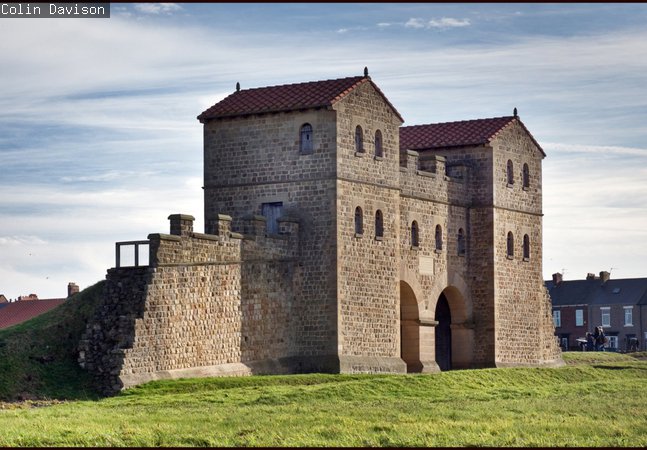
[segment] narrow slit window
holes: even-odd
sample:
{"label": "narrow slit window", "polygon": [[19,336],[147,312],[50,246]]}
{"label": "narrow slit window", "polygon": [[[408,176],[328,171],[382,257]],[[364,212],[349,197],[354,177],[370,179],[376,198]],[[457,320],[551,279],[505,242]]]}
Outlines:
{"label": "narrow slit window", "polygon": [[382,210],[377,210],[375,216],[375,236],[378,237],[383,237],[384,232],[383,223],[383,215],[381,211]]}
{"label": "narrow slit window", "polygon": [[382,134],[380,130],[377,130],[375,134],[375,156],[378,157],[383,157],[383,151]]}
{"label": "narrow slit window", "polygon": [[355,148],[356,152],[362,153],[364,152],[363,141],[363,132],[362,127],[358,125],[355,130]]}
{"label": "narrow slit window", "polygon": [[417,221],[413,221],[411,225],[411,246],[414,247],[419,247],[419,232],[418,225]]}
{"label": "narrow slit window", "polygon": [[514,239],[513,234],[512,232],[508,232],[507,237],[507,255],[510,259],[514,256]]}
{"label": "narrow slit window", "polygon": [[525,260],[529,260],[530,256],[530,243],[529,236],[526,234],[523,239],[523,257]]}
{"label": "narrow slit window", "polygon": [[523,167],[522,173],[523,179],[522,178],[523,187],[524,189],[528,189],[530,185],[530,179],[529,168],[528,164],[524,164]]}
{"label": "narrow slit window", "polygon": [[438,224],[435,229],[435,248],[437,251],[441,251],[443,247],[442,227]]}
{"label": "narrow slit window", "polygon": [[507,184],[509,185],[513,185],[514,183],[514,170],[513,163],[510,159],[507,162]]}
{"label": "narrow slit window", "polygon": [[300,133],[300,153],[305,154],[309,154],[313,152],[313,130],[310,124],[306,123],[301,126]]}
{"label": "narrow slit window", "polygon": [[466,252],[465,237],[464,231],[461,227],[458,231],[457,241],[457,245],[458,255],[465,255]]}
{"label": "narrow slit window", "polygon": [[359,235],[363,234],[363,215],[362,210],[360,207],[356,207],[355,212],[355,232],[358,236]]}

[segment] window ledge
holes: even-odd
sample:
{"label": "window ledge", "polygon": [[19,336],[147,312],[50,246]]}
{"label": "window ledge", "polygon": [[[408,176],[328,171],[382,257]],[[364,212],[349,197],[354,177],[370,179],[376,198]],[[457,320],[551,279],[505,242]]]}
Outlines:
{"label": "window ledge", "polygon": [[511,188],[512,189],[514,185],[514,183],[506,183],[506,187],[509,188]]}
{"label": "window ledge", "polygon": [[376,156],[378,155],[374,156],[374,160],[377,161],[382,161],[383,159],[383,157],[381,156]]}
{"label": "window ledge", "polygon": [[375,236],[375,240],[377,241],[381,241],[383,240],[383,236]]}
{"label": "window ledge", "polygon": [[362,152],[356,151],[354,155],[357,157],[363,157],[365,156],[365,152]]}
{"label": "window ledge", "polygon": [[531,189],[527,186],[525,186],[521,189],[524,191],[528,191]]}
{"label": "window ledge", "polygon": [[526,257],[524,257],[523,260],[525,262],[529,262],[530,260],[530,258]]}
{"label": "window ledge", "polygon": [[354,236],[355,238],[359,238],[363,237],[363,233],[355,233]]}
{"label": "window ledge", "polygon": [[411,250],[418,251],[421,249],[419,248],[421,247],[412,245],[410,248]]}
{"label": "window ledge", "polygon": [[434,249],[434,252],[438,254],[442,253],[442,249]]}
{"label": "window ledge", "polygon": [[465,257],[465,252],[461,253],[458,253],[457,256],[460,257]]}
{"label": "window ledge", "polygon": [[506,255],[506,258],[509,260],[513,260],[514,258],[514,256],[512,255]]}
{"label": "window ledge", "polygon": [[625,324],[624,327],[632,327],[635,325],[631,324]]}

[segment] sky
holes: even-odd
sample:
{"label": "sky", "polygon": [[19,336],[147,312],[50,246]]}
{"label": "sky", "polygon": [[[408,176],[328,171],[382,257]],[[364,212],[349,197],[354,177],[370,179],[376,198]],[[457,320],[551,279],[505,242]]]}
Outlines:
{"label": "sky", "polygon": [[611,278],[647,278],[647,4],[498,4],[386,4],[261,4],[113,3],[110,19],[0,19],[0,293],[11,299],[34,292],[41,298],[65,297],[68,282],[76,282],[82,289],[104,279],[107,269],[115,265],[115,242],[146,239],[149,233],[168,233],[168,215],[177,212],[196,216],[195,230],[203,232],[202,127],[195,116],[234,91],[236,82],[247,88],[361,75],[366,65],[372,78],[409,125],[512,115],[513,107],[548,156],[543,161],[543,278],[560,271],[566,279],[584,279],[589,272],[611,271]]}

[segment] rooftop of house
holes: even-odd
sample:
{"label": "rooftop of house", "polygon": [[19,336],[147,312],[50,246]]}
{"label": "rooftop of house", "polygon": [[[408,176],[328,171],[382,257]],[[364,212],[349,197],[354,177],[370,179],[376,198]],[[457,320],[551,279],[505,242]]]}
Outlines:
{"label": "rooftop of house", "polygon": [[59,299],[49,299],[25,301],[19,301],[3,304],[3,306],[0,310],[0,329],[2,329],[21,323],[44,313],[58,306],[66,300],[60,297]]}
{"label": "rooftop of house", "polygon": [[196,118],[203,123],[212,119],[267,113],[283,112],[328,107],[336,103],[357,87],[365,83],[371,83],[376,90],[383,98],[400,120],[404,121],[398,112],[368,76],[358,76],[337,79],[255,88],[239,90],[239,84],[236,91],[203,112]]}
{"label": "rooftop of house", "polygon": [[585,280],[575,280],[561,281],[560,277],[554,277],[550,280],[544,282],[550,294],[553,306],[598,305],[612,305],[616,304],[629,305],[647,305],[647,278],[617,279],[610,279],[608,272],[601,272],[602,277],[596,277],[590,273]]}

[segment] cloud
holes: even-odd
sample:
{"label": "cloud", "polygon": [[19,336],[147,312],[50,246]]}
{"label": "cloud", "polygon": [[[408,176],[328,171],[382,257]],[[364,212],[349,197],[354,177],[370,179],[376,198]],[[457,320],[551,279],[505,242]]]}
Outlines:
{"label": "cloud", "polygon": [[181,6],[175,3],[136,3],[134,6],[138,11],[147,14],[170,14],[177,11],[181,10],[183,8]]}
{"label": "cloud", "polygon": [[446,28],[465,27],[471,25],[470,20],[468,19],[462,19],[448,18],[444,17],[439,20],[431,19],[428,24],[428,27],[433,28]]}
{"label": "cloud", "polygon": [[392,25],[391,23],[381,22],[377,24],[378,29],[379,28],[386,28],[391,26]]}
{"label": "cloud", "polygon": [[424,28],[425,26],[423,19],[417,18],[410,18],[405,24],[404,26],[408,28],[413,28],[415,29]]}

